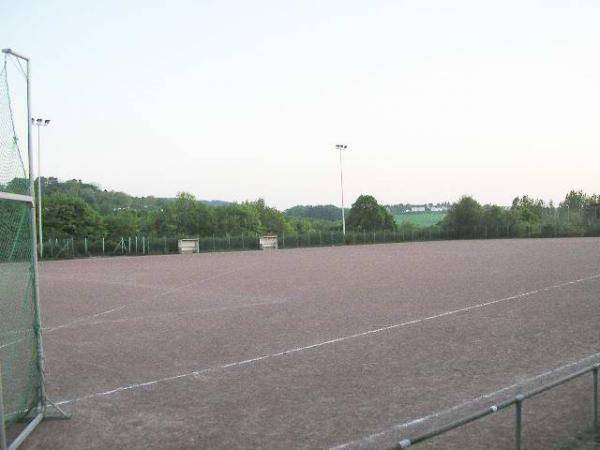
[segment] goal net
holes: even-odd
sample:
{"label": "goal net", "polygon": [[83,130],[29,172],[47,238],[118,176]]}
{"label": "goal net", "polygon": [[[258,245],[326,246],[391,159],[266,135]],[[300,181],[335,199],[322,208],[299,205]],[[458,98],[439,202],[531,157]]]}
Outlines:
{"label": "goal net", "polygon": [[[34,219],[27,143],[26,122],[29,118],[24,107],[18,112],[24,116],[19,124],[15,119],[16,112],[11,102],[11,91],[13,71],[24,70],[18,61],[9,60],[10,56],[3,54],[0,71],[0,379],[1,399],[3,404],[0,409],[0,434],[5,434],[8,440],[18,441],[26,432],[28,422],[41,420],[44,406],[43,377],[41,346],[41,327],[37,295],[37,274],[34,236],[32,223]],[[25,87],[23,73],[15,73],[20,79],[19,91]],[[24,135],[26,139],[18,139]]]}

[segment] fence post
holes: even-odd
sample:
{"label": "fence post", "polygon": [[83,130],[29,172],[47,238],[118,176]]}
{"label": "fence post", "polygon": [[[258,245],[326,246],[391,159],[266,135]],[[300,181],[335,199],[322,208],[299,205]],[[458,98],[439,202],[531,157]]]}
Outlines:
{"label": "fence post", "polygon": [[135,239],[135,252],[137,256],[138,253],[138,238],[136,234]]}
{"label": "fence post", "polygon": [[72,256],[75,257],[74,240],[73,236],[71,239]]}
{"label": "fence post", "polygon": [[230,236],[227,232],[228,243],[228,247],[230,251],[231,249],[231,241]]}
{"label": "fence post", "polygon": [[102,254],[104,257],[105,253],[105,239],[106,238],[102,237]]}
{"label": "fence post", "polygon": [[131,254],[131,237],[129,237],[128,240],[128,254]]}
{"label": "fence post", "polygon": [[5,428],[4,407],[3,401],[2,386],[2,381],[1,364],[0,366],[0,450],[5,450],[7,447]]}
{"label": "fence post", "polygon": [[213,251],[216,251],[216,245],[215,236],[214,233],[212,237],[213,243]]}
{"label": "fence post", "polygon": [[242,240],[242,249],[245,250],[245,245],[244,234],[243,231],[241,236]]}
{"label": "fence post", "polygon": [[84,253],[87,258],[88,255],[88,250],[87,241],[87,237],[84,237]]}
{"label": "fence post", "polygon": [[145,236],[142,236],[142,255],[144,255],[146,250]]}
{"label": "fence post", "polygon": [[521,394],[518,394],[515,399],[516,401],[515,405],[516,409],[516,426],[515,428],[516,450],[521,450],[522,446],[521,447],[522,435],[522,403],[525,397]]}
{"label": "fence post", "polygon": [[593,370],[593,396],[594,394],[593,403],[593,412],[594,416],[593,421],[594,431],[596,432],[600,431],[599,424],[599,401],[598,397],[599,393],[598,391],[599,387],[598,380],[599,376],[599,370],[600,366],[595,366]]}

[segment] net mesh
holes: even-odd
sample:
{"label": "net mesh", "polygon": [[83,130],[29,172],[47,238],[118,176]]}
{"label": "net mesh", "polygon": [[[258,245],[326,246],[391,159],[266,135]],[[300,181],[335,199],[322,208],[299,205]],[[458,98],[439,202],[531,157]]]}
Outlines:
{"label": "net mesh", "polygon": [[[35,278],[32,248],[31,213],[30,204],[19,201],[0,199],[0,364],[5,424],[10,425],[23,420],[40,403],[42,378],[37,347],[38,331],[35,310]],[[0,192],[23,194],[29,195],[29,177],[26,164],[26,160],[20,150],[12,114],[7,65],[5,57],[0,73]]]}

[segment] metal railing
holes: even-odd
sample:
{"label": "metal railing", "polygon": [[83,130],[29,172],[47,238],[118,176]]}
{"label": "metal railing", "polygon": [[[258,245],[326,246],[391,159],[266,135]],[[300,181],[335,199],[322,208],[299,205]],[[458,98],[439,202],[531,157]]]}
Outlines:
{"label": "metal railing", "polygon": [[428,432],[404,439],[394,446],[389,450],[400,450],[409,448],[417,444],[436,437],[467,424],[515,405],[515,449],[522,450],[522,436],[523,402],[528,399],[591,372],[593,376],[593,416],[592,425],[595,432],[600,431],[599,424],[599,393],[598,376],[600,368],[600,364],[596,364],[585,369],[580,370],[546,385],[530,391],[527,393],[517,395],[513,398],[492,406],[480,411]]}

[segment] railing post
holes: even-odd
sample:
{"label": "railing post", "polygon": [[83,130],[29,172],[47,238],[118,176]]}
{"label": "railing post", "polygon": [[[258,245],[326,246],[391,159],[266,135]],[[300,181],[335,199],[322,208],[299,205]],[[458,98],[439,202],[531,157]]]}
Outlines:
{"label": "railing post", "polygon": [[4,410],[3,398],[2,389],[2,380],[1,365],[0,367],[0,450],[6,450],[7,446],[5,427]]}
{"label": "railing post", "polygon": [[522,403],[525,397],[521,394],[518,394],[515,399],[516,401],[515,405],[516,409],[516,429],[515,427],[516,450],[521,450],[522,446],[521,447],[522,433]]}
{"label": "railing post", "polygon": [[594,431],[596,432],[600,431],[599,424],[599,408],[598,401],[599,403],[598,394],[599,396],[598,387],[598,378],[599,370],[600,366],[595,366],[593,370],[593,396],[594,394],[593,403],[593,415],[594,413],[593,421]]}

